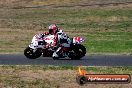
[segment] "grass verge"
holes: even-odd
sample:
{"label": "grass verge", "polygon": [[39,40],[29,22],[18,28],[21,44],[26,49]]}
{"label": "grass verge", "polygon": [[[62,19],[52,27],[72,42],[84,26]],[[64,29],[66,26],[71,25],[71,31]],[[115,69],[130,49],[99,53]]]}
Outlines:
{"label": "grass verge", "polygon": [[[9,87],[22,88],[30,88],[28,87],[35,88],[63,88],[77,88],[75,87],[81,88],[76,82],[75,80],[77,72],[77,68],[79,67],[67,66],[47,66],[41,65],[43,66],[32,65],[22,66],[16,65],[11,66],[5,65],[2,66],[1,64],[0,69],[0,87],[5,87],[5,88]],[[132,76],[132,67],[84,67],[85,70],[86,68],[87,73],[91,73],[114,74],[131,74]],[[101,88],[107,86],[105,87],[110,87],[115,88],[113,87],[119,88],[128,87],[132,86],[131,82],[130,84],[124,84],[126,85],[120,84],[100,84],[89,84],[82,87],[86,87],[90,86],[90,87],[94,86],[96,88],[96,87]]]}

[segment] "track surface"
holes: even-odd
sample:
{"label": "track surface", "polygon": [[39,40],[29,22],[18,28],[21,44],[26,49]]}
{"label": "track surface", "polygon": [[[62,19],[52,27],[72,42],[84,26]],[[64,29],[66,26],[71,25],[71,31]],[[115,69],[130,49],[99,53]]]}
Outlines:
{"label": "track surface", "polygon": [[6,54],[4,55],[0,55],[0,65],[53,65],[57,66],[64,65],[71,65],[76,66],[80,65],[87,66],[132,66],[132,56],[109,56],[111,55],[104,56],[100,55],[96,56],[98,55],[94,56],[96,55],[86,56],[84,57],[80,60],[67,60],[69,59],[65,60],[64,59],[62,60],[63,59],[59,60],[53,60],[52,58],[46,57],[39,57],[41,58],[30,60],[32,59],[28,59],[23,55],[10,55]]}

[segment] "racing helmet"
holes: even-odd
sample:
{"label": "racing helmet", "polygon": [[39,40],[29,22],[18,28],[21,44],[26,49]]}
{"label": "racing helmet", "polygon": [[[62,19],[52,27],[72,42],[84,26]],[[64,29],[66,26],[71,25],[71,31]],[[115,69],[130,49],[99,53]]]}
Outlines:
{"label": "racing helmet", "polygon": [[56,34],[57,30],[58,32],[58,26],[57,28],[56,24],[51,24],[48,29],[49,29],[49,34]]}

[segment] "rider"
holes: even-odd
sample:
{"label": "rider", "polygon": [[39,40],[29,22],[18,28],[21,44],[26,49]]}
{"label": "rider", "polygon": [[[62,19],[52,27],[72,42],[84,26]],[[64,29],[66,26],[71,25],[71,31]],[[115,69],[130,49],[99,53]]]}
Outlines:
{"label": "rider", "polygon": [[[45,32],[39,33],[34,36],[33,40],[37,42],[35,42],[37,47],[37,45],[43,45],[44,43],[44,41],[43,40],[46,35],[55,35],[59,30],[59,29],[55,24],[51,24],[53,25],[50,25],[48,29],[49,29],[49,32]],[[54,43],[50,46],[54,46],[55,45],[55,41]],[[45,46],[48,47],[49,47],[49,45]]]}
{"label": "rider", "polygon": [[53,53],[53,57],[57,58],[58,56],[59,58],[59,54],[63,53],[63,51],[68,51],[69,46],[70,48],[70,42],[71,44],[70,38],[59,28],[58,28],[56,24],[52,24],[48,27],[49,31],[49,32],[40,33],[36,35],[35,36],[36,40],[37,38],[38,44],[39,45],[43,45],[44,43],[44,41],[42,41],[45,35],[54,35],[54,42],[50,45],[47,44],[45,47],[51,47],[52,49],[56,47],[57,48],[55,52]]}
{"label": "rider", "polygon": [[56,58],[58,58],[60,54],[64,53],[62,52],[67,52],[70,46],[70,44],[71,42],[69,37],[60,29],[54,24],[51,24],[49,27],[49,34],[56,36],[54,38],[54,43],[50,46],[55,47],[57,47],[56,51],[53,53],[53,57]]}

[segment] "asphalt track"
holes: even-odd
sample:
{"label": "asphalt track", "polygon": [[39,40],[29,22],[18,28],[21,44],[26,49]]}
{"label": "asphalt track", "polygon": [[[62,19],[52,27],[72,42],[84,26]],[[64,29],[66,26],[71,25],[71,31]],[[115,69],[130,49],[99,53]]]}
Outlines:
{"label": "asphalt track", "polygon": [[3,55],[5,54],[0,54],[0,65],[52,65],[56,66],[65,65],[80,66],[78,65],[87,66],[132,66],[132,56],[127,56],[123,55],[121,56],[113,55],[115,56],[109,55],[92,55],[83,57],[81,60],[67,60],[69,59],[65,60],[64,59],[58,60],[53,60],[52,58],[46,57],[42,57],[35,59],[31,60],[33,59],[28,59],[23,55],[13,55],[7,54]]}

